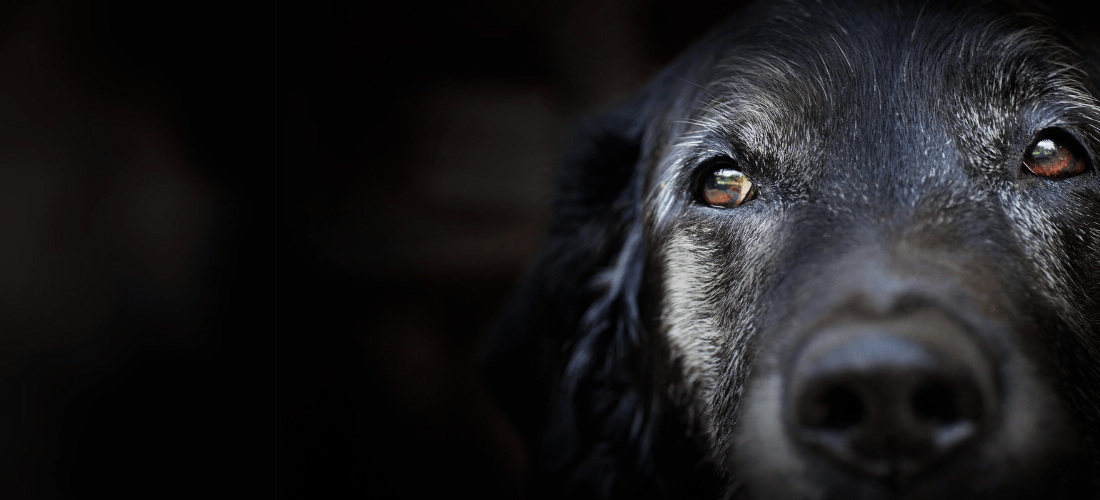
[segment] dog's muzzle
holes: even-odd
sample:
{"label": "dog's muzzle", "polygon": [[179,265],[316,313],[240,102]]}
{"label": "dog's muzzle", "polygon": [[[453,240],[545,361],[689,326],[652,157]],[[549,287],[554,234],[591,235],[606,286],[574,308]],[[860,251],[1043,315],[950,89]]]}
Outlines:
{"label": "dog's muzzle", "polygon": [[784,417],[790,438],[808,453],[817,454],[862,473],[883,477],[904,477],[917,474],[985,435],[1001,408],[990,359],[961,324],[933,311],[923,311],[886,321],[844,322],[827,325],[810,334],[791,365]]}

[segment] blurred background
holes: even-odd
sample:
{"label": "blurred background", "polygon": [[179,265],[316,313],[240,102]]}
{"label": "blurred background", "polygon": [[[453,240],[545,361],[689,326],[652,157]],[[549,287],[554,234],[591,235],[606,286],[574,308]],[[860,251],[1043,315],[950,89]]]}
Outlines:
{"label": "blurred background", "polygon": [[276,97],[276,6],[257,8],[202,1],[177,4],[129,1],[24,0],[0,3],[0,498],[87,498],[99,493],[118,497],[187,498],[213,490],[274,496],[276,479],[276,248]]}
{"label": "blurred background", "polygon": [[309,2],[282,8],[280,20],[282,94],[296,97],[280,102],[280,245],[283,286],[283,311],[298,311],[293,320],[283,313],[279,361],[279,479],[281,496],[292,498],[348,494],[384,498],[447,497],[518,498],[524,472],[523,446],[476,379],[475,349],[485,329],[541,242],[554,169],[575,119],[628,98],[692,41],[743,3],[657,0],[484,1],[399,3],[383,8],[363,2]]}

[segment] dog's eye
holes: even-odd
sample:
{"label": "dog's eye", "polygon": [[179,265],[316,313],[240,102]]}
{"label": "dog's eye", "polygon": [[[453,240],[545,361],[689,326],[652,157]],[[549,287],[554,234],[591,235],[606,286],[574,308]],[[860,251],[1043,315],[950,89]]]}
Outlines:
{"label": "dog's eye", "polygon": [[1088,165],[1079,155],[1075,154],[1072,140],[1056,137],[1052,138],[1048,137],[1038,140],[1026,151],[1023,161],[1025,167],[1034,174],[1042,177],[1053,178],[1061,178],[1076,175],[1084,172]]}
{"label": "dog's eye", "polygon": [[710,171],[703,180],[701,197],[704,202],[712,206],[722,208],[734,208],[755,196],[755,188],[752,182],[742,172],[726,167],[719,167]]}

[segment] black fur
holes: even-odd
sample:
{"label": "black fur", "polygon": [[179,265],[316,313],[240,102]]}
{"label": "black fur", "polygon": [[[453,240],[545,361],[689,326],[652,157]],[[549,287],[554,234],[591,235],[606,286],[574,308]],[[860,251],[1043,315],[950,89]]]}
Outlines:
{"label": "black fur", "polygon": [[[558,180],[548,243],[495,328],[484,353],[484,378],[527,442],[530,489],[571,498],[848,498],[1003,497],[1041,493],[1069,498],[1100,496],[1100,243],[1100,112],[1094,43],[1039,16],[1019,4],[904,2],[774,2],[751,7],[703,39],[646,87],[635,99],[582,126]],[[842,303],[845,278],[869,273],[863,293],[877,292],[872,266],[879,262],[919,269],[899,271],[917,305],[959,316],[992,351],[1004,392],[1016,398],[1047,397],[1022,385],[1048,388],[1057,400],[1039,413],[1053,444],[1035,444],[1035,457],[987,457],[975,451],[926,476],[885,486],[824,466],[796,476],[771,451],[761,421],[741,418],[764,399],[767,376],[785,377],[796,348],[812,335],[805,325],[872,305]],[[669,340],[677,298],[668,286],[676,243],[692,257],[689,275],[712,274],[698,284],[695,320],[711,325],[710,368]],[[1021,174],[1018,160],[1037,129],[1064,128],[1083,145],[1090,169],[1074,178],[1051,180]],[[723,212],[702,206],[695,197],[697,173],[716,157],[733,159],[758,185],[759,199]],[[1037,366],[1035,374],[1007,373],[1017,357]],[[756,471],[757,460],[783,474]]]}

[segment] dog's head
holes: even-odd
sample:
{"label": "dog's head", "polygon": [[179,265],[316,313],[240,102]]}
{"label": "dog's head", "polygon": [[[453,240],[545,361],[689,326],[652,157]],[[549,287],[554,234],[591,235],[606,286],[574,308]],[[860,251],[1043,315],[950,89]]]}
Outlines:
{"label": "dog's head", "polygon": [[974,498],[1097,495],[1100,419],[1100,114],[1095,56],[1075,36],[1034,15],[1008,12],[1003,6],[921,2],[847,6],[810,2],[755,6],[703,39],[629,103],[582,129],[580,144],[562,174],[549,244],[497,328],[487,359],[488,378],[529,442],[534,485],[607,496],[706,493],[759,498]]}

